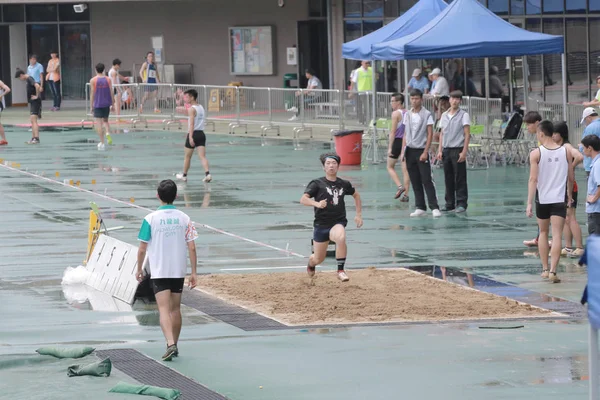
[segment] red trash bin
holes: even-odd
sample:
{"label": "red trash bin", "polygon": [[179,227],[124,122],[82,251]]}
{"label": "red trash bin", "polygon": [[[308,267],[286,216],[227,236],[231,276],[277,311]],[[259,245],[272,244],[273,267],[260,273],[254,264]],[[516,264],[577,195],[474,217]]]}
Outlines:
{"label": "red trash bin", "polygon": [[360,165],[362,156],[362,141],[363,131],[355,130],[349,130],[345,131],[339,131],[334,134],[336,153],[340,156],[341,160],[340,165]]}

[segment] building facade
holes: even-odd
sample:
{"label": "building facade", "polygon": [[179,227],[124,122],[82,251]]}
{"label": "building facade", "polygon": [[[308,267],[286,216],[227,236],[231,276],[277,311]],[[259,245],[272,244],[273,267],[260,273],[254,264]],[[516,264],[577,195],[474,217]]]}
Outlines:
{"label": "building facade", "polygon": [[[74,11],[72,0],[44,3],[38,1],[0,0],[0,49],[0,78],[16,87],[21,84],[12,78],[15,68],[27,66],[27,54],[36,53],[45,66],[51,50],[59,51],[63,72],[63,92],[66,99],[82,99],[85,95],[85,84],[91,77],[95,63],[102,62],[108,66],[115,57],[123,61],[122,69],[135,77],[147,51],[154,50],[153,38],[161,37],[161,62],[173,66],[175,72],[169,78],[181,83],[223,85],[233,81],[256,87],[282,87],[287,74],[300,74],[300,80],[291,83],[304,85],[303,71],[312,67],[328,89],[348,86],[348,78],[357,61],[342,60],[340,45],[377,29],[396,18],[415,4],[416,0],[170,0],[143,1],[121,0],[116,1],[94,0],[83,3],[88,7],[80,13]],[[600,37],[600,0],[479,0],[488,8],[511,23],[532,31],[564,35],[568,66],[568,100],[573,103],[588,100],[596,91],[595,79],[600,73],[600,46],[594,39]],[[528,90],[531,98],[550,101],[560,101],[560,55],[527,57],[527,70],[522,59],[492,58],[489,63],[498,67],[500,78],[508,84],[508,70],[512,68],[514,81],[524,95],[523,70],[527,71],[530,82]],[[461,60],[422,60],[409,62],[409,71],[418,66],[426,68],[440,67],[448,72],[458,67],[471,70],[477,87],[483,78],[483,59]],[[403,63],[386,61],[380,70],[379,89],[389,91],[403,89]],[[25,101],[19,91],[14,91],[13,103]]]}

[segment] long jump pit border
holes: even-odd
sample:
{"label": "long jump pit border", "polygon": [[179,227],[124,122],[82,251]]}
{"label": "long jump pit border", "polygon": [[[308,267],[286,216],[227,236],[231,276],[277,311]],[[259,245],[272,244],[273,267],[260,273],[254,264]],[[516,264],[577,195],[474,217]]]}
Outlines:
{"label": "long jump pit border", "polygon": [[339,282],[334,271],[317,271],[316,279],[310,279],[305,272],[290,272],[199,275],[197,290],[184,291],[183,304],[245,331],[321,328],[468,323],[500,323],[512,321],[577,320],[585,318],[585,309],[577,303],[535,292],[480,276],[467,274],[453,268],[444,268],[446,280],[441,279],[441,266],[422,266],[410,268],[368,268],[347,271],[351,282]]}

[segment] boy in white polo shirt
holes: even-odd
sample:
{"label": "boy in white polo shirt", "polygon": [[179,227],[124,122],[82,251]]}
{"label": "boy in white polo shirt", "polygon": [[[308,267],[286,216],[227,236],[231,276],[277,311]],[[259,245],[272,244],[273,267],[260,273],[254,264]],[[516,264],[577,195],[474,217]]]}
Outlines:
{"label": "boy in white polo shirt", "polygon": [[137,264],[137,278],[140,282],[143,277],[142,269],[145,257],[148,251],[151,280],[151,285],[155,294],[160,316],[160,324],[167,343],[167,351],[162,357],[162,361],[169,361],[178,356],[177,344],[181,330],[182,322],[180,309],[181,299],[187,268],[186,253],[190,254],[191,274],[189,281],[190,288],[196,287],[197,276],[196,272],[197,262],[195,243],[197,233],[191,220],[186,214],[176,209],[172,204],[177,196],[177,185],[171,180],[163,180],[158,187],[158,195],[161,205],[158,210],[147,215],[144,219],[138,237],[141,243],[138,251]]}

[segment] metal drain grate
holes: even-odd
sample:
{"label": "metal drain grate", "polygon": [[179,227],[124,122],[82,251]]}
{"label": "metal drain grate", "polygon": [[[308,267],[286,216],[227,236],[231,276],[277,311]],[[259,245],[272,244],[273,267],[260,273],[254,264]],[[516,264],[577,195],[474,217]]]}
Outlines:
{"label": "metal drain grate", "polygon": [[182,392],[181,399],[190,400],[228,400],[227,398],[215,392],[170,368],[169,368],[133,349],[111,349],[107,350],[100,350],[95,352],[98,357],[103,358],[110,357],[113,366],[142,384],[176,389]]}
{"label": "metal drain grate", "polygon": [[185,291],[182,299],[182,303],[187,306],[191,307],[215,318],[246,331],[270,330],[295,329],[299,327],[291,327],[259,314],[229,303],[196,290],[192,291]]}

